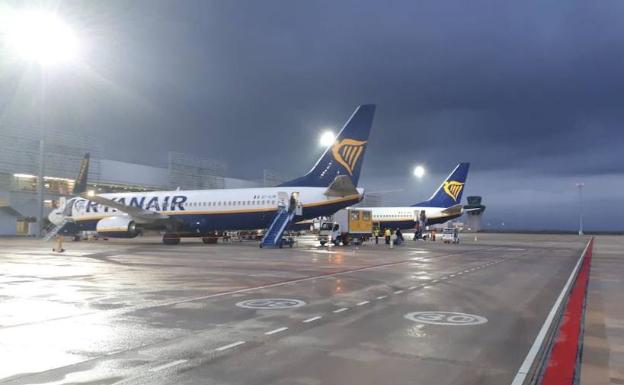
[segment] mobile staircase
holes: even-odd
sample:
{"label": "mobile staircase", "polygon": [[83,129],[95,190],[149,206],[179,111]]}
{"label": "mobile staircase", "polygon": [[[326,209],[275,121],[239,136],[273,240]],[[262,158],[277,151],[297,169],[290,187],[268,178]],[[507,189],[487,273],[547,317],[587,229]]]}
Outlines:
{"label": "mobile staircase", "polygon": [[60,224],[56,225],[46,233],[46,234],[43,238],[44,241],[48,241],[50,240],[58,234],[71,220],[66,218]]}
{"label": "mobile staircase", "polygon": [[[268,229],[260,245],[261,248],[282,248],[284,242],[282,237],[286,229],[293,219],[296,213],[294,209],[289,210],[287,207],[280,207],[274,218],[272,223]],[[292,242],[288,244],[292,247]]]}

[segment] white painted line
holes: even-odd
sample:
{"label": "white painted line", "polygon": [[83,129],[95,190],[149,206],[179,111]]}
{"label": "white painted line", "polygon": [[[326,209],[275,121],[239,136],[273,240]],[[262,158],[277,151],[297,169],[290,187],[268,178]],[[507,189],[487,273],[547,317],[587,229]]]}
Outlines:
{"label": "white painted line", "polygon": [[451,279],[452,278],[456,276],[453,274],[450,275]]}
{"label": "white painted line", "polygon": [[399,294],[403,293],[403,290],[398,290],[393,293],[395,294]]}
{"label": "white painted line", "polygon": [[440,281],[436,279],[437,280],[433,280],[432,283],[437,283]]}
{"label": "white painted line", "polygon": [[461,272],[457,273],[457,275],[462,275],[463,273],[464,272]]}
{"label": "white painted line", "polygon": [[356,306],[362,306],[367,304],[371,302],[367,300],[364,301],[362,301],[356,304]]}
{"label": "white painted line", "polygon": [[340,313],[345,311],[349,309],[344,307],[342,308],[340,308],[333,311],[333,313]]}
{"label": "white painted line", "polygon": [[153,372],[158,371],[172,367],[183,363],[188,361],[186,359],[183,359],[174,361],[158,366],[154,367],[150,369],[149,370]]}
{"label": "white painted line", "polygon": [[382,300],[386,298],[388,296],[384,295],[383,296],[379,296],[375,299],[379,300]]}
{"label": "white painted line", "polygon": [[281,327],[264,333],[266,335],[271,335],[282,332],[288,330],[288,327]]}
{"label": "white painted line", "polygon": [[522,385],[524,382],[529,372],[542,345],[547,333],[550,328],[555,316],[569,289],[579,268],[591,241],[591,239],[587,244],[583,252],[579,258],[575,266],[561,292],[551,309],[548,315],[534,341],[522,364],[518,370],[511,384],[512,385]]}
{"label": "white painted line", "polygon": [[239,346],[247,342],[245,341],[239,341],[230,344],[219,347],[214,350],[218,351],[222,351]]}
{"label": "white painted line", "polygon": [[310,318],[303,321],[301,322],[305,323],[308,323],[318,320],[322,318],[322,316],[316,316],[311,318]]}
{"label": "white painted line", "polygon": [[412,286],[407,289],[412,290],[416,289],[416,286]]}

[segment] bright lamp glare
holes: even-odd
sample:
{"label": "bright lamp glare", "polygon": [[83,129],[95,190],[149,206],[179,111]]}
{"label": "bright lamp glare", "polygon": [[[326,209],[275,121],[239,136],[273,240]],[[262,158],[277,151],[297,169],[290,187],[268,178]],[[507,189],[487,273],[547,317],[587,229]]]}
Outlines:
{"label": "bright lamp glare", "polygon": [[425,168],[421,165],[419,165],[414,168],[413,173],[417,178],[422,178],[425,174]]}
{"label": "bright lamp glare", "polygon": [[17,54],[26,60],[38,62],[43,65],[51,65],[59,63],[70,62],[76,60],[79,52],[79,42],[71,28],[52,12],[40,11],[23,11],[12,14],[7,25],[9,43]]}
{"label": "bright lamp glare", "polygon": [[334,143],[336,138],[335,137],[334,133],[330,131],[326,131],[321,135],[320,140],[320,144],[325,147],[329,147],[330,146]]}

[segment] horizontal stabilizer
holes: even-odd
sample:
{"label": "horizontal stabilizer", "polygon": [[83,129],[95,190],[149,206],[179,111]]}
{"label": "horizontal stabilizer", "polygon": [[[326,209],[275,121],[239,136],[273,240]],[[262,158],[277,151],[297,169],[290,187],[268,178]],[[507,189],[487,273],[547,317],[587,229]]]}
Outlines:
{"label": "horizontal stabilizer", "polygon": [[85,193],[80,196],[90,201],[112,208],[129,215],[139,223],[148,223],[163,219],[167,219],[169,216],[151,210],[147,210],[136,206],[131,206],[120,203],[110,199],[95,195],[90,195]]}
{"label": "horizontal stabilizer", "polygon": [[460,204],[457,204],[442,210],[442,213],[446,215],[461,215],[463,208],[464,207]]}
{"label": "horizontal stabilizer", "polygon": [[343,197],[351,195],[355,195],[359,194],[359,193],[353,183],[351,178],[346,175],[338,175],[330,185],[324,194],[327,196],[338,197]]}

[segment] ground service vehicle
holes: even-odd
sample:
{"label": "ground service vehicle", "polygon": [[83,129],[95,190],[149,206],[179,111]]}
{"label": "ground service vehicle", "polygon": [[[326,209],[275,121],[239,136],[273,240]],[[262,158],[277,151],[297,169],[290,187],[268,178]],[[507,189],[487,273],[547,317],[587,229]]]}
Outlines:
{"label": "ground service vehicle", "polygon": [[372,214],[370,210],[366,210],[354,208],[349,208],[338,211],[334,214],[331,220],[322,222],[321,224],[318,238],[321,245],[322,246],[330,242],[337,246],[342,242],[343,246],[352,243],[361,243],[371,237],[373,229]]}
{"label": "ground service vehicle", "polygon": [[444,229],[443,230],[442,237],[442,241],[445,243],[459,243],[459,234],[457,229],[453,228],[446,228]]}

